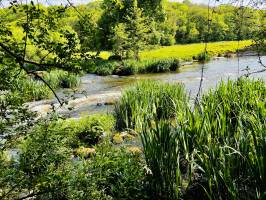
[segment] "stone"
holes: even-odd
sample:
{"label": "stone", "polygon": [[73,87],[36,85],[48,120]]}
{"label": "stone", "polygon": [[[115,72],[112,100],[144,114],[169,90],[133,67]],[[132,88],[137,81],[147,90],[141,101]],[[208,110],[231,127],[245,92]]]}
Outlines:
{"label": "stone", "polygon": [[127,147],[128,154],[129,153],[130,153],[134,155],[139,155],[143,152],[142,151],[139,147],[133,146],[129,146],[131,147]]}
{"label": "stone", "polygon": [[95,156],[96,152],[97,151],[93,148],[89,148],[81,147],[77,149],[76,152],[77,156],[87,159],[93,156]]}
{"label": "stone", "polygon": [[112,142],[115,144],[119,144],[123,143],[123,137],[118,133],[114,135],[112,139]]}

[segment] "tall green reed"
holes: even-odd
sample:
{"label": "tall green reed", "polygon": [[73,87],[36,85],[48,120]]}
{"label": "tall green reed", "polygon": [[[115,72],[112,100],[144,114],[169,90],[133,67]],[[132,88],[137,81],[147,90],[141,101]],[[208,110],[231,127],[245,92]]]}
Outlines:
{"label": "tall green reed", "polygon": [[[175,117],[177,110],[181,111],[187,104],[188,100],[188,96],[185,91],[184,86],[180,84],[170,84],[162,83],[151,81],[144,81],[138,83],[134,86],[123,93],[122,97],[119,102],[115,106],[114,113],[116,120],[116,128],[121,130],[122,129],[131,128],[129,129],[141,130],[145,123],[144,119],[170,119]],[[156,116],[153,116],[155,112]]]}
{"label": "tall green reed", "polygon": [[150,191],[152,195],[152,199],[167,199],[171,200],[178,199],[179,193],[179,187],[181,183],[181,174],[179,168],[179,150],[177,136],[178,138],[178,132],[171,127],[171,123],[168,121],[163,120],[163,121],[154,122],[147,120],[147,126],[145,126],[141,135],[141,139],[143,146],[145,158],[147,164],[151,172],[148,176],[148,178],[150,185]]}
{"label": "tall green reed", "polygon": [[141,83],[125,92],[121,100],[116,106],[115,113],[118,128],[133,128],[141,132],[141,136],[146,162],[151,171],[150,179],[152,192],[160,199],[186,198],[199,199],[264,199],[266,194],[265,180],[266,164],[266,127],[265,123],[266,115],[266,87],[264,82],[260,80],[240,79],[236,81],[229,81],[220,83],[215,90],[212,90],[203,96],[199,103],[192,110],[188,105],[189,100],[182,86],[175,86],[153,82]]}

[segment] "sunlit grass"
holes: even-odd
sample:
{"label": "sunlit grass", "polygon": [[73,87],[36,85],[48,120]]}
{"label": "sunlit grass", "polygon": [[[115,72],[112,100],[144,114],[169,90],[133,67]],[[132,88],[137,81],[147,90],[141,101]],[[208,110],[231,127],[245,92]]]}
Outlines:
{"label": "sunlit grass", "polygon": [[[156,59],[163,59],[176,58],[186,60],[190,60],[194,57],[197,56],[205,50],[205,44],[203,43],[196,43],[192,44],[186,44],[163,47],[151,50],[145,50],[140,53],[140,56],[141,60]],[[245,40],[240,42],[236,41],[228,41],[216,42],[208,43],[207,48],[208,53],[212,56],[215,56],[222,55],[228,52],[235,52],[239,49],[243,49],[253,44],[251,40]],[[106,59],[111,55],[111,53],[107,51],[103,51],[100,55],[101,58]]]}
{"label": "sunlit grass", "polygon": [[[167,47],[163,47],[158,49],[146,51],[144,51],[140,54],[141,59],[154,59],[158,58],[162,59],[171,58],[175,58],[184,59],[182,60],[190,59],[194,56],[196,56],[201,53],[204,52],[205,47],[205,43],[194,43],[196,44],[176,45]],[[238,41],[228,41],[209,43],[207,47],[207,51],[208,51],[210,55],[212,55],[216,56],[220,54],[221,55],[227,52],[235,52],[239,49],[242,49],[246,47],[251,45],[253,43],[249,40],[245,40],[247,41],[240,41],[238,45]]]}

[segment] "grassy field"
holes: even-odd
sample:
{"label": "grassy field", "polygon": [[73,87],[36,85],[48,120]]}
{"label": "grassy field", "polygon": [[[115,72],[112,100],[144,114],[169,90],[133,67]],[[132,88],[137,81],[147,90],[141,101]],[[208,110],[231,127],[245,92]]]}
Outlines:
{"label": "grassy field", "polygon": [[[193,57],[198,55],[204,51],[205,45],[204,43],[197,43],[193,44],[177,45],[172,46],[157,48],[159,49],[149,50],[141,52],[140,56],[142,60],[153,59],[161,59],[176,58],[184,60],[191,60]],[[208,43],[208,52],[213,56],[222,55],[227,52],[236,52],[238,48],[239,49],[242,49],[252,44],[252,41],[248,40],[244,40],[246,41],[240,41],[238,45],[238,41],[228,41],[218,42]],[[106,59],[110,56],[110,52],[102,52],[100,56],[105,59]]]}

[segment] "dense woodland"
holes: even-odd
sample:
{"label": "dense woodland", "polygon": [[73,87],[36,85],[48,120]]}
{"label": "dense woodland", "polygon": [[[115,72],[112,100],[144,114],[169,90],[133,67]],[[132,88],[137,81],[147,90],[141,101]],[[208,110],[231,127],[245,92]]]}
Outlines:
{"label": "dense woodland", "polygon": [[[264,81],[248,78],[253,73],[265,73],[266,68],[260,56],[265,53],[266,23],[265,12],[262,8],[264,1],[257,1],[249,7],[222,5],[215,7],[193,4],[187,0],[182,3],[171,2],[160,0],[104,0],[90,3],[86,5],[48,6],[39,5],[37,1],[30,1],[22,6],[18,1],[9,1],[11,6],[0,9],[0,200],[16,199],[67,200],[128,200],[132,199],[151,200],[206,200],[265,200],[266,194],[266,86]],[[214,55],[221,56],[228,51],[239,53],[239,49],[251,45],[249,49],[256,53],[261,69],[251,72],[247,69],[248,74],[237,79],[219,83],[217,87],[204,94],[199,92],[196,99],[188,94],[183,83],[171,84],[144,80],[123,91],[122,96],[113,106],[113,112],[106,114],[96,114],[74,119],[68,119],[58,113],[56,105],[52,104],[49,112],[43,117],[30,109],[28,102],[55,97],[59,105],[72,109],[68,104],[75,96],[71,96],[67,99],[62,99],[56,94],[59,88],[77,88],[80,82],[78,77],[85,73],[128,75],[138,73],[176,71],[180,66],[180,62],[196,60],[205,63]],[[175,48],[185,48],[191,52],[166,59],[164,54],[173,53]],[[234,40],[235,42],[210,43],[204,52],[204,43],[225,40]],[[108,55],[105,59],[99,55],[103,51],[107,51]],[[175,46],[170,45],[197,43],[189,45]],[[170,50],[165,48],[160,48],[164,46],[171,46]]]}
{"label": "dense woodland", "polygon": [[[118,54],[122,56],[131,56],[130,51],[136,52],[146,48],[153,48],[150,46],[168,46],[181,43],[191,43],[209,41],[223,41],[252,39],[254,32],[265,24],[265,11],[246,7],[239,9],[230,5],[223,5],[215,7],[211,7],[208,13],[208,7],[205,5],[197,5],[187,1],[183,3],[160,1],[153,3],[142,1],[141,2],[128,0],[124,1],[105,0],[101,1],[92,2],[86,5],[81,5],[74,7],[65,7],[51,6],[47,7],[40,5],[38,7],[38,15],[32,15],[32,28],[40,26],[40,18],[47,16],[57,18],[47,27],[39,27],[49,29],[49,33],[46,40],[57,41],[63,44],[66,41],[59,35],[67,31],[72,35],[72,44],[83,52],[107,50],[112,50],[114,54]],[[11,29],[16,36],[16,40],[22,40],[23,34],[23,25],[25,22],[25,6],[18,6],[14,14],[13,8],[0,9],[0,17],[3,23],[8,23]],[[36,55],[43,52],[38,48],[28,48],[29,55]]]}

